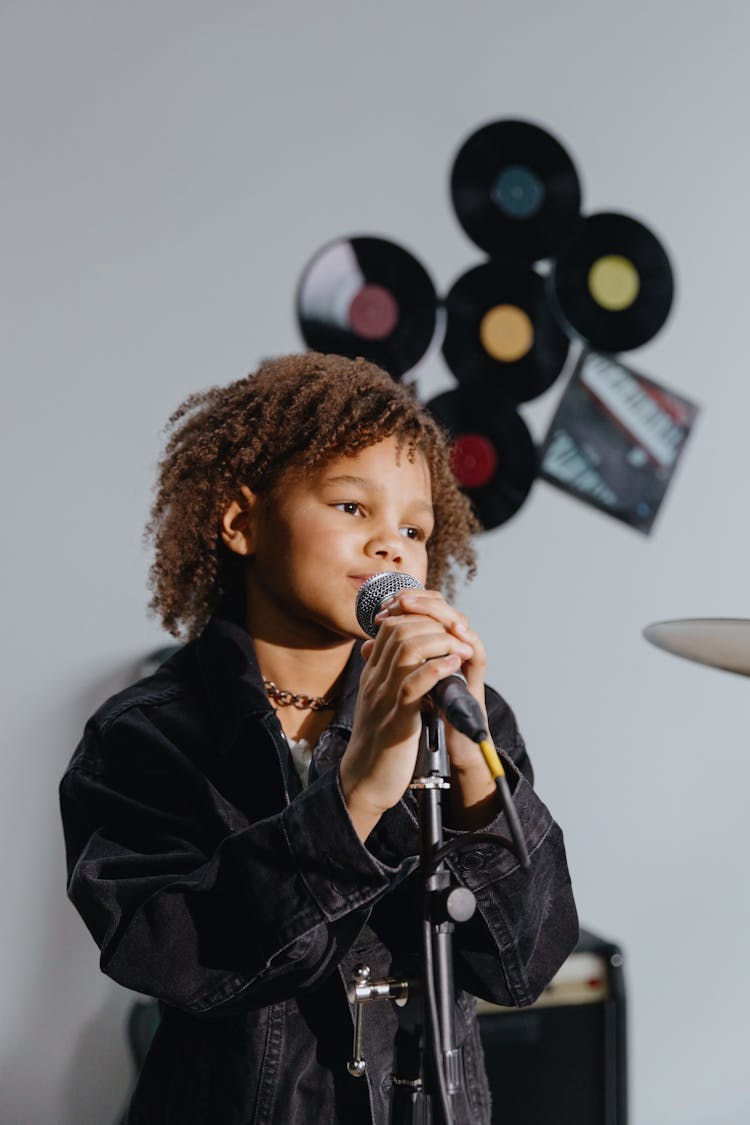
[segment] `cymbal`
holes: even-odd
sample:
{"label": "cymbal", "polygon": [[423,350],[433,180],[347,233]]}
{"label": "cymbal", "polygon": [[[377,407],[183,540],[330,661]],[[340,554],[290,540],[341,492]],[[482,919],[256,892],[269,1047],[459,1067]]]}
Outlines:
{"label": "cymbal", "polygon": [[750,620],[733,618],[696,618],[671,620],[654,623],[644,628],[643,635],[649,642],[670,653],[707,665],[750,677]]}

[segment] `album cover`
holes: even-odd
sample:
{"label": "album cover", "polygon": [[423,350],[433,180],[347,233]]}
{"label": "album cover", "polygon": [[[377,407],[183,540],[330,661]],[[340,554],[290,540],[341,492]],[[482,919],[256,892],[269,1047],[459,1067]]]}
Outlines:
{"label": "album cover", "polygon": [[566,388],[542,445],[539,477],[648,535],[651,530],[699,411],[697,405],[613,358],[584,349]]}

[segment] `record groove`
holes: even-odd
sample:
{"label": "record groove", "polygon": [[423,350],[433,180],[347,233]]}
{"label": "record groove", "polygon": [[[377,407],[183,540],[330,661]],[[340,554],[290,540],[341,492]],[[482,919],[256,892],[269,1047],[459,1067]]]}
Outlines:
{"label": "record groove", "polygon": [[562,323],[598,351],[610,354],[637,348],[652,338],[664,324],[671,309],[674,293],[673,273],[667,253],[653,232],[637,220],[621,213],[601,212],[586,218],[576,237],[552,267],[548,280],[550,299]]}
{"label": "record groove", "polygon": [[548,301],[544,281],[533,269],[513,266],[491,260],[471,269],[456,280],[445,298],[446,326],[443,354],[447,364],[462,387],[484,397],[490,395],[518,403],[535,398],[551,385],[563,369],[571,342],[555,317]]}
{"label": "record groove", "polygon": [[458,220],[470,239],[490,255],[528,264],[553,256],[563,248],[575,233],[580,220],[581,187],[573,160],[558,140],[541,127],[525,121],[501,120],[487,124],[468,137],[455,156],[450,178],[451,198]]}
{"label": "record groove", "polygon": [[492,529],[504,523],[516,513],[527,498],[538,472],[539,463],[537,450],[523,419],[510,403],[499,404],[468,393],[461,388],[442,393],[427,403],[427,408],[452,438],[452,468],[458,484],[471,502],[474,511],[484,530]]}

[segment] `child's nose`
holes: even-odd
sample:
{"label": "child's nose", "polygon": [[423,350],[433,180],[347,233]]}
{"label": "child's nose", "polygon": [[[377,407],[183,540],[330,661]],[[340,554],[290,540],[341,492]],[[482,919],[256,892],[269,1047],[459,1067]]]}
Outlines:
{"label": "child's nose", "polygon": [[400,535],[385,532],[372,537],[368,545],[368,553],[375,557],[395,563],[399,563],[403,556],[403,541]]}

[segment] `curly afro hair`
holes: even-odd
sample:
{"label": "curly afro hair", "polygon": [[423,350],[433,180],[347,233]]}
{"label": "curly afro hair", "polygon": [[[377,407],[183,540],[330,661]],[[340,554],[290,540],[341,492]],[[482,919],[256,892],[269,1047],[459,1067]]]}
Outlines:
{"label": "curly afro hair", "polygon": [[243,484],[259,494],[270,494],[288,474],[315,471],[336,457],[350,455],[394,435],[412,459],[418,451],[425,457],[431,476],[436,527],[428,545],[428,583],[452,596],[457,570],[471,579],[476,572],[472,535],[480,529],[469,502],[458,487],[450,468],[450,441],[409,389],[395,382],[385,371],[365,360],[311,352],[265,361],[255,373],[222,387],[216,387],[190,395],[168,420],[166,449],[159,468],[155,496],[145,534],[156,552],[150,572],[151,606],[173,636],[195,636],[223,598],[241,591],[243,561],[226,548],[219,535],[220,518]]}

